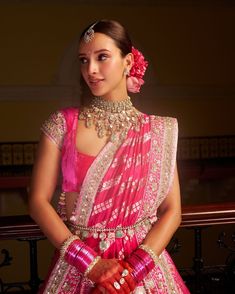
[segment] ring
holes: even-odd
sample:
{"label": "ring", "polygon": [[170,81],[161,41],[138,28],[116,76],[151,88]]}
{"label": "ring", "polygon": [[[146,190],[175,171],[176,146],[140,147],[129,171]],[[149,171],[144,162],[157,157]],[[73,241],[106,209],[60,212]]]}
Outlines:
{"label": "ring", "polygon": [[128,276],[129,272],[127,269],[124,269],[121,275],[123,277],[124,277]]}
{"label": "ring", "polygon": [[122,277],[119,281],[120,285],[124,284],[125,283],[125,279]]}
{"label": "ring", "polygon": [[120,284],[116,281],[113,283],[114,288],[118,290],[122,289],[121,288]]}

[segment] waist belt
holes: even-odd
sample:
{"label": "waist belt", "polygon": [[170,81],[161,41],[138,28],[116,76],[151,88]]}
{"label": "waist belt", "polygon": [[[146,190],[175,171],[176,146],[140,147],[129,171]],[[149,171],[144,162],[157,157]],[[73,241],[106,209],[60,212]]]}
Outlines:
{"label": "waist belt", "polygon": [[92,237],[95,239],[99,239],[99,247],[101,251],[104,251],[108,249],[114,239],[125,238],[132,238],[136,232],[143,229],[149,231],[149,230],[152,226],[152,224],[156,221],[157,217],[149,217],[142,219],[137,222],[133,225],[128,226],[124,227],[118,226],[115,228],[109,228],[91,227],[87,227],[69,222],[67,222],[67,225],[71,232],[76,235],[83,240],[87,238]]}

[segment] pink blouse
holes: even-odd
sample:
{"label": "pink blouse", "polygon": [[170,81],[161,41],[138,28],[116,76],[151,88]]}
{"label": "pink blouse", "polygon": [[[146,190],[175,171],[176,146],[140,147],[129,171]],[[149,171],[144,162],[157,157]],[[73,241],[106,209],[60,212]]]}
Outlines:
{"label": "pink blouse", "polygon": [[77,153],[77,172],[78,170],[77,179],[77,187],[79,191],[80,189],[80,188],[82,184],[88,170],[91,165],[96,157],[94,156],[89,155],[78,152]]}
{"label": "pink blouse", "polygon": [[80,189],[83,181],[89,168],[95,159],[96,157],[79,152],[76,147],[76,135],[78,123],[78,109],[74,108],[67,108],[60,111],[53,113],[42,125],[41,129],[58,147],[62,153],[62,158],[61,165],[63,178],[62,185],[62,190],[65,192],[78,192]]}

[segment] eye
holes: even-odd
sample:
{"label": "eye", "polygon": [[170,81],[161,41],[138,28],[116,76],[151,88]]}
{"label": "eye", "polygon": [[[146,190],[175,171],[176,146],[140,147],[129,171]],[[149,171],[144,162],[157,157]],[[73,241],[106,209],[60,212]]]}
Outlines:
{"label": "eye", "polygon": [[109,55],[102,53],[98,55],[98,60],[100,61],[104,61],[109,57],[107,56]]}
{"label": "eye", "polygon": [[86,64],[88,61],[88,59],[84,57],[80,57],[79,60],[81,64]]}

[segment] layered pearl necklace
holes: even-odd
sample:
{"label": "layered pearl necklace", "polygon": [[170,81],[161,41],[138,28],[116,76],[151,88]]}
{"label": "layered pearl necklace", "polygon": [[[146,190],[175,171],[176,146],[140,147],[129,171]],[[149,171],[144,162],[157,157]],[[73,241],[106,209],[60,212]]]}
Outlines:
{"label": "layered pearl necklace", "polygon": [[119,101],[109,101],[95,96],[88,108],[84,108],[79,115],[79,119],[85,121],[85,126],[89,128],[94,125],[97,132],[98,137],[101,138],[107,136],[111,142],[115,142],[120,135],[125,136],[131,126],[138,127],[139,118],[138,120],[139,113],[134,107],[131,101],[129,95],[125,100]]}

